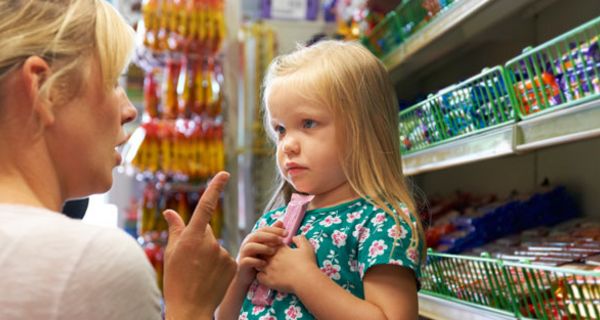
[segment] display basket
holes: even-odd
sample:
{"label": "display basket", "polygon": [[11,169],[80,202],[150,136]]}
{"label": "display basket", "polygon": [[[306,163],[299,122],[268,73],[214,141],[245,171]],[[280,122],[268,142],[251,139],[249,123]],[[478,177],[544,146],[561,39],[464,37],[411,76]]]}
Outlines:
{"label": "display basket", "polygon": [[507,62],[505,66],[510,83],[515,95],[516,107],[519,117],[523,119],[568,107],[599,98],[600,94],[600,16],[566,33],[535,48],[526,48],[522,54]]}
{"label": "display basket", "polygon": [[381,22],[377,24],[375,28],[371,31],[369,35],[361,37],[361,43],[371,51],[375,55],[379,58],[383,58],[385,56],[400,44],[404,39],[400,30],[400,25],[396,13],[391,10]]}
{"label": "display basket", "polygon": [[446,142],[514,123],[516,119],[514,107],[515,103],[509,88],[505,72],[502,66],[497,66],[489,69],[485,69],[479,74],[456,85],[444,89],[438,93],[400,113],[400,121],[401,149],[403,154],[407,154],[424,149]]}
{"label": "display basket", "polygon": [[512,314],[518,319],[600,319],[600,271],[578,270],[567,267],[552,267],[533,264],[527,261],[511,262],[490,258],[486,253],[479,257],[438,253],[429,250],[428,255],[428,262],[422,273],[422,292],[425,294],[483,309]]}

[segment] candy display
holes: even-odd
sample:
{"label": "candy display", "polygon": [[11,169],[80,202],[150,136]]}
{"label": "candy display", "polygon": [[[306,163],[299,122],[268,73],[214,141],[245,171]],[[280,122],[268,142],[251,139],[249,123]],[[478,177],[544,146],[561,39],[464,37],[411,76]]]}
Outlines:
{"label": "candy display", "polygon": [[171,58],[167,59],[165,68],[153,68],[146,73],[144,84],[144,102],[146,114],[151,118],[171,119],[182,118],[189,119],[197,116],[216,117],[221,114],[223,101],[223,77],[221,64],[217,59],[209,58],[201,60],[182,56],[178,59]]}
{"label": "candy display", "polygon": [[558,225],[551,228],[543,227],[528,230],[516,235],[500,239],[478,248],[473,249],[465,254],[478,255],[482,252],[489,252],[493,257],[508,261],[527,261],[535,265],[559,266],[578,263],[585,264],[587,259],[594,256],[600,254],[600,223],[589,220],[576,219]]}
{"label": "candy display", "polygon": [[433,104],[431,100],[426,100],[400,113],[399,132],[400,132],[401,150],[403,153],[421,150],[432,144],[442,141],[445,137],[443,131],[444,131],[439,119],[438,108]]}
{"label": "candy display", "polygon": [[600,51],[598,43],[600,37],[596,36],[589,41],[583,43],[578,46],[574,43],[570,44],[572,48],[568,53],[564,54],[558,59],[554,61],[554,64],[561,89],[564,94],[566,101],[574,101],[585,97],[591,95],[600,93]]}
{"label": "candy display", "polygon": [[[162,214],[163,210],[170,209],[178,212],[186,224],[190,219],[199,198],[204,191],[203,185],[201,189],[195,188],[191,188],[187,185],[174,182],[168,182],[164,180],[160,180],[156,183],[149,183],[145,186],[140,207],[141,216],[138,224],[140,236],[138,238],[138,242],[140,243],[157,274],[157,281],[159,286],[162,290],[162,276],[164,251],[168,240],[168,225]],[[218,238],[222,236],[223,221],[222,202],[222,198],[218,203],[215,211],[212,216],[210,223],[214,235]]]}
{"label": "candy display", "polygon": [[155,51],[164,51],[194,53],[202,52],[213,53],[218,51],[225,36],[225,26],[223,0],[144,0],[142,6],[143,23],[144,27],[143,42],[146,47]]}
{"label": "candy display", "polygon": [[[597,302],[600,297],[600,267],[579,263],[564,263],[559,267],[550,267],[545,264],[532,263],[533,257],[528,258],[520,257],[518,261],[492,259],[488,253],[482,253],[480,257],[465,255],[452,255],[429,252],[428,263],[423,272],[423,290],[485,306],[499,309],[514,313],[516,318],[544,319],[597,319],[600,314]],[[600,241],[585,241],[566,244],[549,242],[549,238],[527,243],[529,250],[538,257],[550,257],[554,260],[568,261],[575,257],[580,257],[599,250]],[[571,231],[589,222],[578,221],[565,228]],[[600,230],[596,222],[594,233]],[[532,232],[528,236],[535,236]]]}
{"label": "candy display", "polygon": [[[400,137],[402,145],[401,152],[405,154],[424,149],[445,141],[514,122],[519,118],[523,118],[550,109],[555,109],[595,98],[600,95],[600,60],[599,37],[596,30],[600,23],[599,17],[562,36],[534,49],[528,49],[521,55],[507,62],[505,66],[498,66],[485,70],[480,74],[469,79],[442,89],[436,94],[430,95],[424,102],[420,102],[400,113]],[[389,43],[397,41],[383,35],[375,39],[363,39],[363,43],[376,53],[384,50]],[[378,26],[393,28],[391,16]]]}
{"label": "candy display", "polygon": [[[573,200],[564,187],[557,187],[550,190],[546,187],[540,191],[529,196],[512,196],[504,200],[499,200],[492,196],[478,197],[467,194],[460,194],[449,200],[442,202],[442,211],[437,205],[431,216],[432,220],[431,228],[426,232],[428,246],[434,248],[439,252],[458,253],[481,246],[497,239],[510,235],[515,235],[522,231],[542,226],[552,226],[580,215]],[[424,213],[425,218],[430,214]]]}
{"label": "candy display", "polygon": [[447,88],[406,110],[400,112],[400,122],[399,127],[401,139],[401,150],[404,154],[426,148],[436,143],[453,138],[476,132],[480,132],[493,127],[514,122],[516,118],[513,99],[506,84],[507,82],[503,68],[499,66],[490,69],[486,69],[480,74],[453,86]]}
{"label": "candy display", "polygon": [[[188,222],[195,208],[197,202],[204,190],[203,186],[191,189],[189,186],[174,182],[160,181],[155,184],[146,184],[144,189],[141,207],[140,234],[144,235],[148,233],[167,231],[168,226],[162,214],[165,209],[172,209],[178,212],[186,224]],[[220,202],[210,223],[216,237],[221,237],[223,223],[222,218],[222,206]]]}
{"label": "candy display", "polygon": [[502,68],[497,67],[493,69],[466,81],[456,86],[446,90],[435,99],[438,105],[443,120],[445,124],[447,136],[452,137],[459,136],[509,122],[514,121],[515,115],[512,102],[504,80]]}
{"label": "candy display", "polygon": [[[219,52],[225,37],[224,2],[220,0],[144,0],[142,6],[142,20],[139,25],[138,34],[144,46],[136,49],[135,62],[145,71],[144,82],[144,112],[139,136],[143,138],[130,164],[138,171],[137,177],[144,185],[143,197],[138,207],[139,241],[156,270],[160,286],[164,249],[167,242],[167,224],[162,214],[165,209],[172,209],[178,212],[184,221],[188,221],[208,179],[225,167],[225,146],[223,136],[223,85],[222,56]],[[220,205],[211,222],[216,237],[220,237],[223,225],[223,213]]]}
{"label": "candy display", "polygon": [[[353,21],[365,21],[362,23],[357,22],[353,24],[355,28],[346,28],[340,30],[357,30],[353,34],[362,35],[361,41],[367,47],[378,57],[383,57],[407,40],[416,32],[424,27],[436,17],[439,13],[444,11],[458,0],[408,0],[399,2],[398,6],[392,11],[388,11],[366,10],[366,14],[362,13],[363,18],[354,19]],[[369,3],[378,1],[369,1]]]}
{"label": "candy display", "polygon": [[387,14],[385,18],[372,29],[367,32],[368,36],[361,37],[362,44],[378,57],[383,57],[390,52],[404,40],[397,17],[395,12],[391,12]]}
{"label": "candy display", "polygon": [[[543,72],[540,76],[536,76],[533,81],[528,79],[517,82],[514,87],[517,98],[520,103],[520,109],[523,114],[530,114],[542,110],[544,105],[549,106],[555,106],[563,102],[560,95],[561,92],[555,77],[550,72]],[[520,78],[526,78],[525,73],[523,73]]]}
{"label": "candy display", "polygon": [[133,163],[140,171],[150,174],[160,173],[173,176],[180,175],[192,180],[204,180],[224,169],[224,159],[223,130],[222,125],[214,125],[202,126],[193,120],[181,120],[168,122],[150,121],[142,125],[146,132],[146,136]]}
{"label": "candy display", "polygon": [[524,53],[506,63],[507,74],[513,84],[517,103],[517,109],[522,117],[526,117],[547,109],[557,109],[561,107],[568,106],[596,97],[600,94],[600,57],[598,27],[600,23],[600,18],[597,18],[567,33],[533,49],[526,49]]}
{"label": "candy display", "polygon": [[443,9],[452,3],[452,1],[426,0],[416,0],[412,1],[404,1],[396,10],[400,21],[402,34],[406,37],[411,35],[426,25]]}
{"label": "candy display", "polygon": [[518,318],[551,319],[598,319],[600,312],[597,302],[600,297],[600,268],[598,264],[600,253],[600,221],[592,218],[581,218],[577,207],[564,186],[552,187],[546,181],[535,193],[518,195],[515,191],[505,199],[492,195],[481,196],[460,192],[450,197],[434,197],[428,210],[422,213],[422,219],[430,224],[426,233],[427,245],[436,250],[428,253],[428,263],[423,272],[423,289],[430,292],[513,313]]}

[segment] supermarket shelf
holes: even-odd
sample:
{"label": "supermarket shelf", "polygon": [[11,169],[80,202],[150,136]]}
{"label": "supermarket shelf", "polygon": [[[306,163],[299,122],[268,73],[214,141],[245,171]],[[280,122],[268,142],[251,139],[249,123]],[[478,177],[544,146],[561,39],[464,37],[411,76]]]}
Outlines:
{"label": "supermarket shelf", "polygon": [[515,135],[515,125],[509,124],[490,131],[450,142],[428,149],[410,154],[402,157],[403,161],[404,174],[411,175],[442,169],[458,165],[504,156],[514,153],[513,143]]}
{"label": "supermarket shelf", "polygon": [[403,167],[405,175],[412,175],[508,155],[522,153],[546,147],[593,138],[600,137],[600,99],[596,99],[574,107],[567,108],[498,128],[479,135],[474,135],[439,145],[435,147],[403,156]]}
{"label": "supermarket shelf", "polygon": [[549,113],[545,115],[517,123],[519,142],[516,146],[516,152],[522,152],[529,151],[549,146],[572,142],[600,136],[600,98],[577,106]]}
{"label": "supermarket shelf", "polygon": [[514,314],[497,310],[499,311],[492,311],[488,309],[470,305],[463,302],[455,302],[450,300],[438,298],[424,293],[419,293],[419,315],[430,319],[441,320],[494,320],[515,319]]}
{"label": "supermarket shelf", "polygon": [[536,0],[520,0],[516,1],[506,0],[460,0],[442,12],[426,26],[411,36],[408,40],[388,54],[382,59],[388,70],[394,83],[404,81],[415,72],[444,57],[449,53],[462,48],[492,25],[509,17],[526,6],[532,4]]}

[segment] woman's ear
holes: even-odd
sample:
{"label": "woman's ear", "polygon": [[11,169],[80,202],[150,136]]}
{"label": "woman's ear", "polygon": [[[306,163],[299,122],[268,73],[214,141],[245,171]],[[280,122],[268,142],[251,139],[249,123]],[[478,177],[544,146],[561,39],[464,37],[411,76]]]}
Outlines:
{"label": "woman's ear", "polygon": [[25,60],[20,71],[29,100],[30,99],[33,111],[41,121],[41,124],[46,125],[50,124],[54,122],[54,116],[51,95],[51,90],[44,92],[41,90],[43,86],[49,78],[52,72],[47,62],[43,59],[37,56],[31,56]]}

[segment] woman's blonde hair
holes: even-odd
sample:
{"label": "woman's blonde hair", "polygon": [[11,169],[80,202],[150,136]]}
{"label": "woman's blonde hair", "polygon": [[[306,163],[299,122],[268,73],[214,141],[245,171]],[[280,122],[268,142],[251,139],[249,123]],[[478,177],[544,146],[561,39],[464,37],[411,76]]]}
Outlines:
{"label": "woman's blonde hair", "polygon": [[[422,228],[414,202],[402,172],[398,126],[399,120],[397,99],[391,81],[383,64],[366,49],[357,42],[323,41],[308,47],[303,47],[292,53],[278,57],[271,63],[264,81],[263,101],[266,108],[271,85],[276,81],[282,81],[308,101],[327,107],[334,116],[338,145],[347,146],[341,157],[341,165],[350,185],[358,195],[385,211],[399,224],[398,216],[413,228],[413,246],[421,248],[423,259],[425,250]],[[267,210],[272,210],[288,202],[293,191],[292,186],[279,176],[280,181],[274,195],[267,206]],[[407,216],[401,208],[399,203],[404,203],[414,217]],[[266,129],[272,141],[277,141],[273,130]],[[265,111],[265,128],[269,128],[267,115]]]}
{"label": "woman's blonde hair", "polygon": [[30,56],[39,56],[48,62],[52,70],[52,75],[46,79],[41,89],[42,95],[47,95],[51,90],[59,89],[70,98],[78,93],[82,84],[81,77],[88,69],[90,55],[97,55],[99,59],[105,88],[111,88],[118,80],[119,75],[128,64],[134,43],[133,38],[134,34],[132,29],[106,0],[1,0],[0,8],[0,80],[12,70],[16,69]]}

